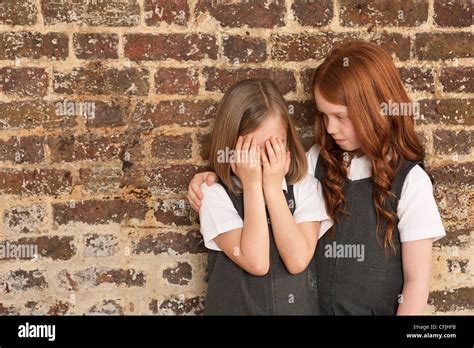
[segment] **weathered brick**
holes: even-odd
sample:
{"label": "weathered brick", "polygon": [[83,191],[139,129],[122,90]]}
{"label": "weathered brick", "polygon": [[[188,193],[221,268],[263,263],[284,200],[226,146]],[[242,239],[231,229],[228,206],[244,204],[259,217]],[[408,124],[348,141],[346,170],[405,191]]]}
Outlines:
{"label": "weathered brick", "polygon": [[144,5],[145,23],[149,26],[156,26],[162,23],[173,24],[184,26],[186,25],[190,17],[189,6],[186,0],[177,0],[173,1],[161,0],[145,0]]}
{"label": "weathered brick", "polygon": [[146,179],[153,194],[180,193],[186,193],[189,182],[195,174],[205,169],[205,167],[190,165],[171,165],[173,166],[162,167],[155,169],[146,169],[144,174]]}
{"label": "weathered brick", "polygon": [[198,137],[199,154],[202,159],[206,161],[210,159],[210,152],[211,134],[209,133],[202,133],[204,134],[199,134]]}
{"label": "weathered brick", "polygon": [[187,285],[192,278],[192,269],[191,265],[187,262],[178,262],[177,267],[171,267],[164,269],[162,274],[163,278],[167,279],[169,283],[173,284],[182,285]]}
{"label": "weathered brick", "polygon": [[59,33],[52,33],[42,34],[38,32],[2,32],[0,35],[0,59],[10,59],[23,58],[38,59],[44,57],[54,60],[63,60],[67,58],[68,54],[68,38],[65,34]]}
{"label": "weathered brick", "polygon": [[474,68],[470,67],[457,68],[453,67],[451,68],[444,68],[441,72],[440,81],[443,86],[443,92],[469,93],[474,93]]}
{"label": "weathered brick", "polygon": [[144,219],[147,209],[147,204],[143,201],[128,201],[116,199],[114,200],[96,200],[74,201],[63,203],[57,203],[53,204],[53,212],[54,222],[58,225],[63,225],[76,222],[91,224],[97,224],[120,223],[132,218],[142,220]]}
{"label": "weathered brick", "polygon": [[0,102],[0,129],[4,130],[11,129],[31,129],[41,127],[48,129],[74,127],[77,123],[76,118],[65,115],[59,115],[56,111],[55,103],[41,100],[33,100],[29,101]]}
{"label": "weathered brick", "polygon": [[0,315],[4,316],[5,315],[19,315],[19,311],[18,308],[15,307],[15,305],[11,305],[4,303],[0,303]]}
{"label": "weathered brick", "polygon": [[68,302],[57,301],[52,305],[50,306],[48,310],[47,315],[55,315],[53,316],[62,315],[66,315],[68,312],[70,308],[70,303]]}
{"label": "weathered brick", "polygon": [[364,26],[368,25],[383,26],[417,26],[426,22],[428,17],[428,2],[425,0],[396,0],[390,1],[354,0],[339,0],[340,21],[343,26]]}
{"label": "weathered brick", "polygon": [[95,315],[123,315],[124,313],[124,309],[122,305],[115,300],[108,299],[110,300],[102,300],[101,302],[94,305],[89,309],[89,313]]}
{"label": "weathered brick", "polygon": [[48,75],[44,68],[15,68],[5,67],[0,69],[0,91],[8,95],[16,95],[24,97],[37,96],[44,96],[47,94],[48,84]]}
{"label": "weathered brick", "polygon": [[470,228],[462,228],[455,226],[456,227],[446,228],[446,236],[436,241],[433,245],[436,246],[459,247],[460,249],[469,245],[470,236],[472,232]]}
{"label": "weathered brick", "polygon": [[36,136],[22,137],[16,137],[14,136],[7,140],[0,140],[0,161],[10,161],[16,163],[36,163],[44,161],[44,138]]}
{"label": "weathered brick", "polygon": [[171,298],[159,301],[153,298],[149,304],[149,308],[153,314],[166,315],[202,315],[204,311],[204,298],[202,297],[185,298],[184,295],[182,295],[176,298]]}
{"label": "weathered brick", "polygon": [[46,216],[46,206],[41,204],[34,204],[30,206],[16,206],[5,210],[3,214],[3,219],[4,225],[3,229],[5,232],[16,233],[22,233],[37,232],[38,228],[42,225]]}
{"label": "weathered brick", "polygon": [[6,273],[0,275],[0,287],[2,288],[2,292],[6,294],[12,293],[18,293],[33,290],[42,290],[48,288],[48,284],[44,276],[43,272],[37,269],[33,270],[20,270],[13,270]]}
{"label": "weathered brick", "polygon": [[62,195],[70,193],[72,189],[72,177],[70,172],[66,170],[56,169],[17,170],[13,169],[0,169],[0,194],[25,195]]}
{"label": "weathered brick", "polygon": [[471,299],[474,298],[474,288],[464,287],[450,290],[439,290],[430,292],[429,296],[428,303],[429,304],[434,306],[436,311],[443,312],[453,311],[460,310],[470,310],[474,309],[474,305]]}
{"label": "weathered brick", "polygon": [[48,138],[48,144],[50,151],[52,162],[68,162],[86,160],[97,160],[104,161],[118,159],[123,147],[124,139],[123,135],[114,135],[104,136],[92,134],[85,134],[83,135],[62,135]]}
{"label": "weathered brick", "polygon": [[168,94],[191,95],[197,95],[199,90],[198,70],[193,69],[171,68],[160,68],[155,75],[156,94]]}
{"label": "weathered brick", "polygon": [[75,254],[77,250],[73,243],[73,237],[59,236],[40,236],[42,237],[26,238],[20,238],[15,242],[19,244],[37,246],[38,256],[41,258],[50,258],[55,261],[60,260],[62,261],[71,259]]}
{"label": "weathered brick", "polygon": [[333,0],[321,0],[317,1],[299,0],[295,0],[291,7],[295,18],[301,26],[306,26],[315,27],[327,25],[331,22],[333,15]]}
{"label": "weathered brick", "polygon": [[310,59],[315,59],[317,60],[325,58],[328,54],[332,46],[332,34],[323,33],[319,34],[308,34],[305,33],[301,34],[275,34],[271,36],[272,46],[271,55],[273,59],[285,61],[302,61]]}
{"label": "weathered brick", "polygon": [[126,95],[130,96],[141,95],[147,95],[149,90],[148,79],[148,71],[145,69],[129,68],[117,69],[115,68],[105,69],[99,66],[96,68],[75,68],[69,72],[65,72],[55,71],[53,79],[53,88],[56,93],[75,94],[110,95]]}
{"label": "weathered brick", "polygon": [[70,271],[67,269],[60,271],[57,276],[60,287],[70,291],[73,290],[75,291],[94,288],[107,283],[113,284],[117,286],[132,287],[144,287],[146,283],[145,274],[134,269],[113,269],[105,267],[91,267],[86,269],[77,271]]}
{"label": "weathered brick", "polygon": [[180,61],[194,61],[203,59],[207,57],[211,59],[217,59],[217,53],[218,49],[215,37],[207,34],[160,34],[156,35],[152,34],[129,34],[124,36],[124,55],[131,60],[138,61],[174,59]]}
{"label": "weathered brick", "polygon": [[288,107],[290,118],[291,116],[294,120],[298,128],[304,127],[313,126],[315,120],[315,116],[316,108],[314,103],[311,99],[307,101],[288,101]]}
{"label": "weathered brick", "polygon": [[411,68],[399,68],[400,75],[405,85],[409,87],[413,91],[422,91],[434,93],[434,73],[432,69],[424,69],[416,67]]}
{"label": "weathered brick", "polygon": [[114,98],[110,101],[89,101],[89,103],[93,103],[93,110],[94,112],[93,117],[86,117],[86,127],[96,128],[97,127],[115,127],[124,126],[127,115],[129,113],[130,101],[117,98]]}
{"label": "weathered brick", "polygon": [[41,3],[45,25],[51,25],[63,23],[76,24],[94,26],[126,27],[137,26],[140,22],[140,7],[137,0],[125,1],[70,1],[42,0]]}
{"label": "weathered brick", "polygon": [[4,0],[0,2],[0,24],[7,25],[34,25],[37,21],[37,15],[36,0],[25,0],[21,1],[13,0]]}
{"label": "weathered brick", "polygon": [[166,253],[170,254],[171,256],[175,255],[179,255],[187,253],[193,254],[204,253],[206,250],[201,235],[196,231],[192,231],[184,234],[183,233],[171,232],[161,233],[145,236],[138,237],[132,241],[132,251],[135,255],[152,253],[155,255]]}
{"label": "weathered brick", "polygon": [[266,41],[263,39],[255,37],[246,37],[236,35],[232,36],[224,36],[223,41],[223,45],[224,55],[234,64],[246,63],[251,62],[262,62],[266,60]]}
{"label": "weathered brick", "polygon": [[420,100],[420,112],[423,119],[417,120],[417,123],[448,124],[457,124],[470,126],[474,124],[474,105],[471,99],[439,99],[435,100]]}
{"label": "weathered brick", "polygon": [[189,225],[192,223],[192,219],[190,207],[188,201],[185,199],[157,199],[154,203],[154,215],[157,221],[164,224],[177,225]]}
{"label": "weathered brick", "polygon": [[177,160],[190,159],[192,155],[192,140],[190,132],[185,134],[176,136],[160,135],[156,137],[153,141],[151,145],[151,155],[156,158],[160,159],[169,160]]}
{"label": "weathered brick", "polygon": [[165,101],[157,103],[145,103],[141,102],[137,103],[136,107],[132,114],[133,121],[135,125],[141,128],[151,128],[174,124],[185,126],[208,126],[211,120],[214,118],[216,109],[216,102],[204,100],[196,100],[192,101],[184,100],[177,100],[175,101]]}
{"label": "weathered brick", "polygon": [[279,69],[252,68],[230,69],[223,69],[212,67],[205,67],[203,70],[203,74],[206,79],[205,87],[207,91],[216,91],[225,93],[231,85],[243,79],[256,78],[269,78],[273,80],[279,89],[281,93],[285,94],[291,91],[296,91],[296,80],[292,71]]}
{"label": "weathered brick", "polygon": [[460,186],[465,185],[474,186],[474,177],[472,174],[474,170],[474,162],[468,162],[466,163],[462,163],[447,165],[431,168],[430,171],[436,184],[437,183],[441,183],[452,184],[456,186]]}
{"label": "weathered brick", "polygon": [[74,49],[76,57],[80,59],[113,59],[118,58],[118,34],[83,33],[74,33],[73,38]]}
{"label": "weathered brick", "polygon": [[96,258],[101,257],[107,257],[115,255],[117,248],[118,242],[116,236],[109,234],[88,234],[84,236],[84,248],[83,257],[92,257]]}
{"label": "weathered brick", "polygon": [[421,60],[440,60],[458,58],[468,58],[472,57],[473,50],[471,49],[474,44],[472,36],[470,33],[459,32],[457,33],[422,33],[416,34],[414,50],[417,58]]}
{"label": "weathered brick", "polygon": [[438,0],[434,0],[434,21],[437,26],[446,27],[467,27],[472,25],[472,0],[456,0],[452,1]]}
{"label": "weathered brick", "polygon": [[87,194],[91,195],[106,194],[120,194],[120,179],[122,176],[122,171],[120,168],[98,167],[93,167],[91,168],[81,168],[79,172],[79,179],[78,184],[82,186],[82,191]]}
{"label": "weathered brick", "polygon": [[200,0],[196,6],[195,12],[197,16],[202,13],[208,12],[214,18],[224,27],[241,27],[245,25],[257,28],[271,28],[284,25],[284,18],[286,11],[285,2],[281,0],[266,2],[262,0],[256,0],[249,2],[228,2]]}
{"label": "weathered brick", "polygon": [[449,130],[435,130],[433,134],[434,149],[436,154],[446,155],[459,154],[468,154],[471,152],[472,142],[472,132],[468,130],[461,130],[457,131]]}

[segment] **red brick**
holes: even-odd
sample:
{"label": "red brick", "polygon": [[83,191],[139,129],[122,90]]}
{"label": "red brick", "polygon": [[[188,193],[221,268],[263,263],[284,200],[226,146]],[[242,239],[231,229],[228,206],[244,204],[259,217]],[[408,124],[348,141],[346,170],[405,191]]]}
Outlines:
{"label": "red brick", "polygon": [[173,24],[184,26],[187,24],[190,15],[189,10],[190,12],[189,6],[186,0],[177,0],[173,1],[161,0],[145,0],[144,5],[145,21],[146,25],[151,26],[156,26],[162,23]]}
{"label": "red brick", "polygon": [[399,68],[400,74],[405,86],[407,86],[413,91],[422,91],[434,93],[434,71],[431,69],[424,69],[415,67],[413,68]]}
{"label": "red brick", "polygon": [[441,72],[440,81],[443,86],[443,92],[468,93],[474,93],[474,68],[470,67],[464,67],[460,68],[454,67],[449,68],[444,68]]}
{"label": "red brick", "polygon": [[166,315],[202,315],[204,311],[204,297],[200,297],[198,296],[190,298],[185,298],[183,295],[177,298],[168,298],[161,301],[154,299],[153,298],[149,304],[149,308],[153,314]]}
{"label": "red brick", "polygon": [[294,14],[295,18],[300,25],[305,26],[315,27],[328,25],[331,21],[333,17],[333,0],[321,0],[317,1],[299,0],[295,0],[291,7]]}
{"label": "red brick", "polygon": [[120,223],[132,218],[142,220],[144,219],[147,209],[146,201],[126,201],[117,199],[115,200],[96,200],[76,201],[65,203],[59,203],[53,204],[53,212],[54,220],[57,225],[64,225],[73,222],[77,222],[89,224],[97,224]]}
{"label": "red brick", "polygon": [[45,25],[51,25],[64,23],[94,26],[125,27],[137,26],[140,22],[140,7],[137,1],[70,1],[42,0],[41,3]]}
{"label": "red brick", "polygon": [[395,0],[389,1],[353,0],[339,0],[340,21],[343,26],[364,26],[368,25],[385,26],[417,26],[426,22],[428,17],[428,2],[421,0]]}
{"label": "red brick", "polygon": [[300,128],[313,126],[315,120],[316,110],[314,102],[311,100],[306,101],[288,101],[289,111],[290,116],[295,120],[296,126]]}
{"label": "red brick", "polygon": [[185,199],[159,199],[159,198],[155,200],[154,207],[154,215],[157,221],[164,224],[175,225],[190,225],[192,222],[192,217],[190,207],[188,201]]}
{"label": "red brick", "polygon": [[37,15],[36,0],[24,0],[20,1],[14,0],[4,0],[0,2],[0,24],[7,25],[34,25],[37,21]]}
{"label": "red brick", "polygon": [[192,155],[192,140],[190,132],[182,135],[176,136],[158,135],[160,136],[155,137],[151,146],[151,155],[157,159],[170,160],[177,160],[190,159]]}
{"label": "red brick", "polygon": [[195,231],[184,234],[175,232],[157,233],[151,235],[139,237],[132,241],[132,248],[133,254],[147,254],[152,253],[156,255],[164,253],[177,254],[181,255],[186,253],[195,254],[206,252],[201,234]]}
{"label": "red brick", "polygon": [[255,37],[229,36],[225,36],[223,39],[223,43],[224,55],[229,59],[231,63],[236,64],[252,62],[262,62],[266,60],[266,41],[263,39]]}
{"label": "red brick", "polygon": [[53,86],[56,93],[74,94],[105,95],[118,95],[122,96],[147,95],[149,90],[148,79],[148,72],[146,69],[128,68],[118,69],[114,68],[106,69],[100,67],[96,68],[75,68],[69,72],[63,72],[55,71],[54,74]]}
{"label": "red brick", "polygon": [[93,134],[87,134],[83,135],[62,135],[55,137],[50,137],[48,140],[48,145],[50,149],[51,157],[51,162],[68,162],[86,160],[97,160],[104,161],[118,159],[122,149],[124,141],[124,137],[121,135],[102,136]]}
{"label": "red brick", "polygon": [[129,287],[144,287],[146,283],[145,274],[134,269],[115,269],[104,267],[91,267],[86,269],[72,272],[65,269],[59,272],[58,277],[60,283],[60,287],[72,291],[92,289],[104,284],[110,283],[116,286]]}
{"label": "red brick", "polygon": [[79,171],[79,179],[78,184],[82,185],[82,189],[84,193],[91,195],[105,194],[116,195],[120,194],[120,180],[123,174],[121,168],[97,167],[91,168],[81,168]]}
{"label": "red brick", "polygon": [[183,285],[187,285],[192,278],[192,269],[191,265],[187,262],[178,262],[177,266],[172,268],[167,268],[162,271],[163,278],[167,279],[170,284]]}
{"label": "red brick", "polygon": [[17,101],[4,103],[0,101],[0,129],[4,130],[19,129],[32,129],[40,127],[47,129],[63,128],[73,127],[77,125],[76,117],[72,117],[59,115],[56,111],[55,102],[51,102],[42,100],[31,100],[27,101]]}
{"label": "red brick", "polygon": [[434,0],[434,21],[437,26],[444,27],[469,27],[472,23],[472,0],[456,0],[452,1],[438,0]]}
{"label": "red brick", "polygon": [[471,152],[472,142],[472,132],[468,130],[461,130],[457,131],[449,130],[438,130],[433,132],[433,136],[434,148],[436,154],[447,155],[460,154],[468,154]]}
{"label": "red brick", "polygon": [[288,61],[302,61],[310,59],[316,59],[316,60],[325,58],[329,52],[332,46],[332,34],[305,34],[276,34],[271,36],[271,40],[273,44],[271,54],[273,59]]}
{"label": "red brick", "polygon": [[197,95],[199,90],[198,71],[194,69],[172,68],[160,68],[155,75],[156,94],[168,94],[191,95]]}
{"label": "red brick", "polygon": [[155,60],[175,59],[179,61],[191,61],[201,60],[207,57],[211,59],[217,59],[217,53],[218,49],[215,37],[207,34],[160,34],[156,35],[152,34],[129,34],[124,36],[124,51],[125,57],[135,61],[146,60],[144,61]]}
{"label": "red brick", "polygon": [[436,100],[419,100],[421,113],[423,119],[417,121],[417,123],[448,124],[457,124],[470,126],[474,125],[474,119],[472,116],[474,113],[474,104],[472,99],[440,99]]}
{"label": "red brick", "polygon": [[8,141],[0,140],[0,161],[11,161],[15,163],[36,163],[44,161],[44,137],[31,136],[29,137],[11,137]]}
{"label": "red brick", "polygon": [[432,291],[429,295],[428,304],[434,307],[437,312],[450,312],[458,310],[470,310],[474,309],[474,304],[473,306],[471,300],[474,296],[474,288],[464,287],[452,289],[448,291],[442,290]]}
{"label": "red brick", "polygon": [[459,33],[422,33],[416,34],[415,45],[415,53],[417,58],[421,60],[440,60],[458,58],[468,58],[472,57],[472,48],[474,44],[471,33],[457,32]]}
{"label": "red brick", "polygon": [[210,120],[214,118],[216,109],[216,102],[212,101],[202,100],[186,101],[188,100],[177,101],[165,101],[157,103],[137,103],[136,107],[132,114],[134,124],[141,128],[151,128],[174,124],[185,126],[209,126]]}
{"label": "red brick", "polygon": [[209,168],[183,164],[184,165],[179,165],[173,165],[166,167],[160,167],[156,169],[147,169],[144,174],[152,193],[159,195],[170,193],[186,193],[189,182],[195,174]]}
{"label": "red brick", "polygon": [[75,33],[73,36],[74,51],[77,58],[82,59],[113,59],[118,58],[118,34],[83,33]]}
{"label": "red brick", "polygon": [[88,101],[94,103],[94,117],[86,117],[86,127],[94,128],[99,127],[119,127],[125,125],[125,121],[129,112],[130,102],[129,100],[115,98],[110,101]]}
{"label": "red brick", "polygon": [[202,13],[208,12],[213,17],[224,27],[241,27],[245,25],[256,28],[271,28],[284,25],[284,18],[286,11],[285,2],[282,0],[277,0],[269,2],[261,0],[256,0],[249,2],[237,2],[215,1],[199,0],[196,6],[195,12],[197,16]]}
{"label": "red brick", "polygon": [[67,194],[71,192],[72,177],[70,172],[66,170],[54,169],[19,170],[12,169],[0,169],[0,193],[4,194],[21,195],[50,195],[54,196]]}
{"label": "red brick", "polygon": [[44,68],[15,68],[5,67],[0,69],[0,91],[8,95],[17,95],[22,97],[39,96],[44,96],[47,94],[48,84],[48,76]]}
{"label": "red brick", "polygon": [[75,255],[77,250],[73,243],[73,237],[57,236],[40,236],[42,237],[26,238],[21,238],[15,243],[26,245],[32,245],[36,246],[39,258],[51,258],[53,261],[58,260],[64,261],[69,260]]}
{"label": "red brick", "polygon": [[230,88],[230,86],[239,81],[244,79],[255,78],[269,78],[273,80],[279,89],[281,93],[285,94],[292,91],[296,91],[296,80],[292,71],[288,70],[259,68],[223,69],[212,67],[205,67],[203,70],[203,74],[206,79],[206,84],[205,86],[207,91],[216,91],[224,93]]}
{"label": "red brick", "polygon": [[42,34],[38,32],[2,32],[0,35],[0,59],[8,59],[12,60],[18,58],[25,58],[36,59],[44,57],[54,60],[63,60],[67,58],[68,54],[68,38],[65,34],[59,33],[52,33]]}

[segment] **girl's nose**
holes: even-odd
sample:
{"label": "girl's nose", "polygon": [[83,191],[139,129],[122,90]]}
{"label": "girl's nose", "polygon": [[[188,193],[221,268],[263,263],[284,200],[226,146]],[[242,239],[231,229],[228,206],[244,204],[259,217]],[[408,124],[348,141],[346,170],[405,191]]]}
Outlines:
{"label": "girl's nose", "polygon": [[338,128],[336,124],[336,122],[332,117],[328,117],[326,127],[327,132],[332,136],[333,136],[338,133]]}

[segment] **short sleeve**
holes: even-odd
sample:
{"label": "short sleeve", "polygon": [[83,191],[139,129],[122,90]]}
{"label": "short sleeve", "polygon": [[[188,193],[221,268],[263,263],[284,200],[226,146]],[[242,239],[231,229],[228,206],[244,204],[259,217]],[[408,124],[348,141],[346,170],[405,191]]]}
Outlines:
{"label": "short sleeve", "polygon": [[445,230],[434,198],[431,180],[424,170],[419,166],[415,166],[410,171],[406,177],[397,209],[397,214],[399,219],[398,226],[401,242],[405,242],[431,238],[435,241],[446,235]]}
{"label": "short sleeve", "polygon": [[294,185],[294,192],[296,208],[293,216],[296,223],[299,223],[311,221],[320,221],[321,223],[320,231],[319,235],[320,237],[331,227],[333,223],[326,212],[324,198],[322,192],[322,187],[320,182],[314,176],[306,175],[302,180]]}
{"label": "short sleeve", "polygon": [[205,182],[201,187],[203,195],[202,205],[199,212],[200,224],[200,230],[203,237],[206,248],[219,251],[222,251],[215,242],[214,239],[220,234],[230,231],[234,229],[243,227],[243,222],[224,188],[218,183],[208,186]]}

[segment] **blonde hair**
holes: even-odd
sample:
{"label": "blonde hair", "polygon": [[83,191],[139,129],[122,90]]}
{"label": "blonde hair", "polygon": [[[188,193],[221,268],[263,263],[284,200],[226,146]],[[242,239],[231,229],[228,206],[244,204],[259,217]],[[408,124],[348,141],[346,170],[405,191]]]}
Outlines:
{"label": "blonde hair", "polygon": [[219,104],[211,139],[210,152],[210,164],[221,181],[234,193],[242,193],[240,189],[231,178],[232,174],[229,160],[222,164],[218,159],[219,150],[234,149],[239,136],[248,134],[258,129],[268,117],[279,117],[287,127],[287,145],[291,155],[291,162],[287,177],[288,183],[293,184],[301,180],[307,174],[307,163],[304,149],[298,137],[293,119],[289,115],[287,103],[275,84],[270,79],[248,79],[235,83],[227,92]]}

